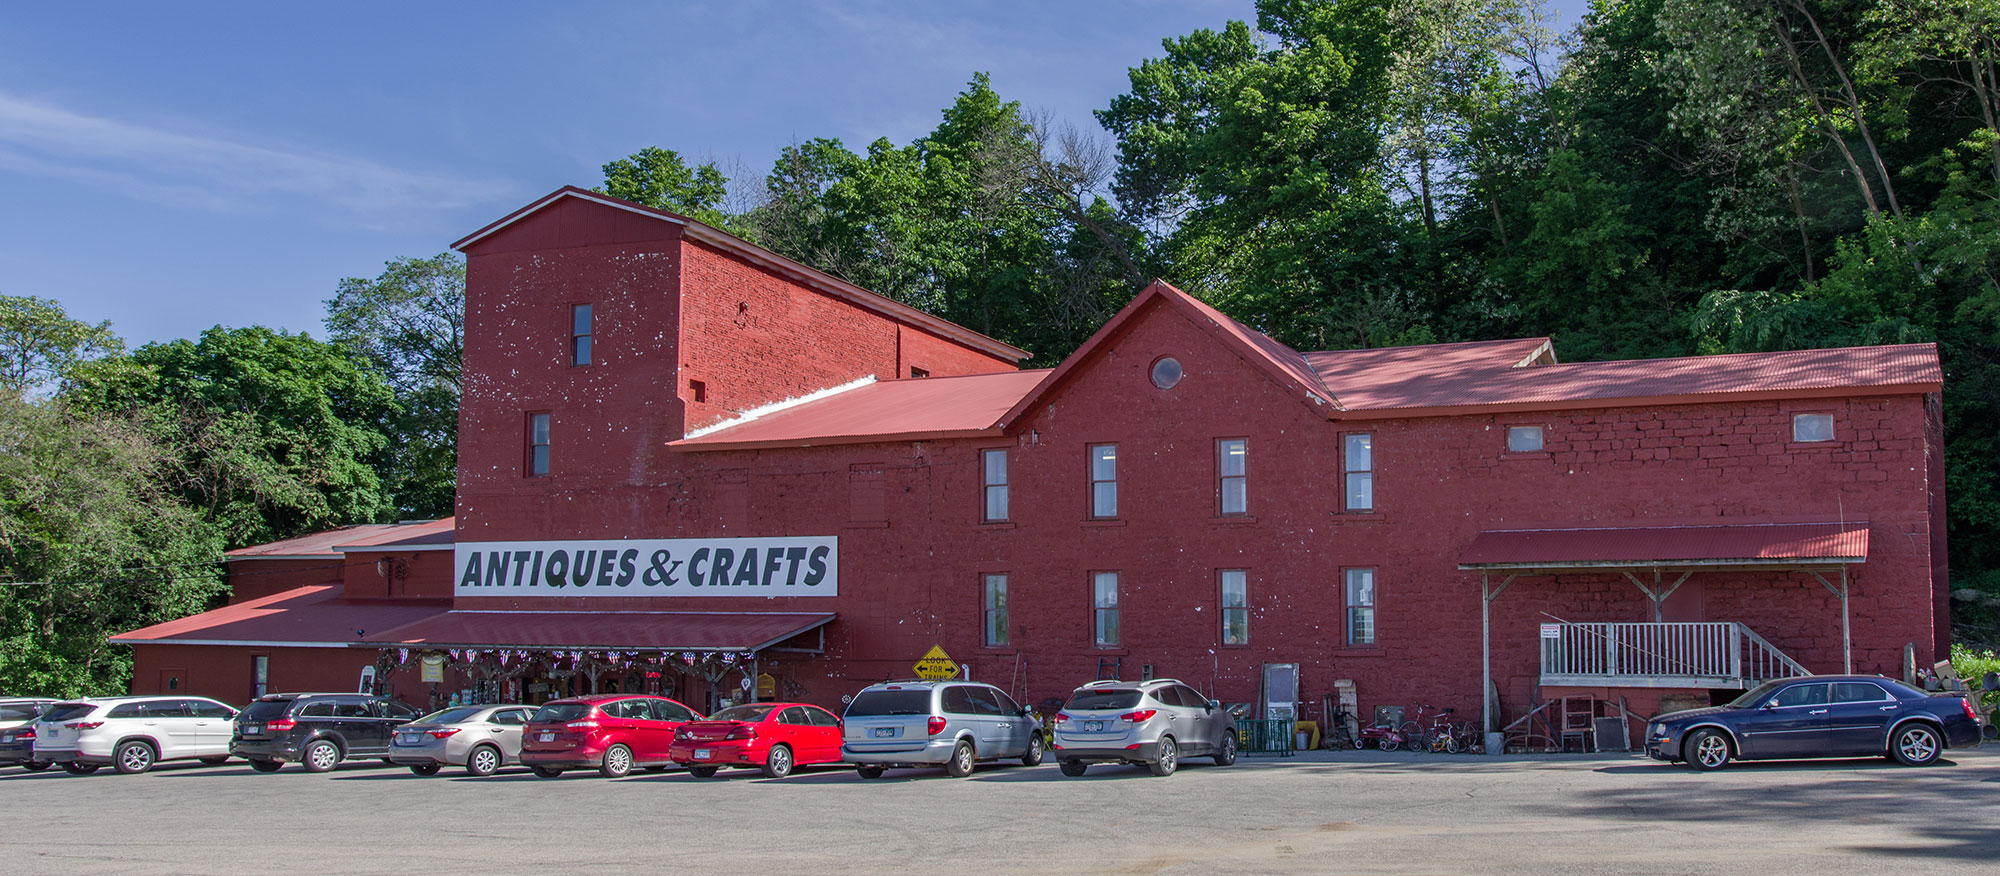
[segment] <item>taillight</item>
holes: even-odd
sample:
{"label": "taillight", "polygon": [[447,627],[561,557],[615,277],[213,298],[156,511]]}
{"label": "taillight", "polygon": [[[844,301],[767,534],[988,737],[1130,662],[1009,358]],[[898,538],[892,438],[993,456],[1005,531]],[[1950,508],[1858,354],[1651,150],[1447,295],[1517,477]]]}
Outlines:
{"label": "taillight", "polygon": [[76,722],[66,725],[79,731],[92,730],[102,726],[104,722],[100,721],[89,721],[85,722]]}
{"label": "taillight", "polygon": [[15,741],[23,741],[35,739],[36,735],[35,730],[24,728],[14,735]]}
{"label": "taillight", "polygon": [[1157,714],[1157,710],[1143,709],[1121,715],[1121,720],[1134,723],[1140,723],[1148,720]]}
{"label": "taillight", "polygon": [[757,735],[756,729],[753,725],[739,724],[727,732],[723,738],[725,740],[737,740],[754,739]]}
{"label": "taillight", "polygon": [[294,729],[296,722],[294,719],[287,717],[269,720],[265,725],[266,729],[272,731],[286,731]]}
{"label": "taillight", "polygon": [[1966,716],[1976,722],[1978,721],[1978,717],[1973,705],[1969,697],[1960,698],[1961,704],[1965,712]]}
{"label": "taillight", "polygon": [[1056,723],[1066,723],[1072,720],[1072,717],[1065,712],[1059,712],[1056,717]]}
{"label": "taillight", "polygon": [[440,728],[427,731],[428,735],[435,739],[445,739],[461,731],[460,728]]}
{"label": "taillight", "polygon": [[566,723],[566,728],[574,730],[596,729],[599,725],[595,720],[583,720]]}
{"label": "taillight", "polygon": [[940,716],[933,716],[928,719],[927,723],[928,733],[931,735],[936,735],[944,731],[947,724],[947,719]]}

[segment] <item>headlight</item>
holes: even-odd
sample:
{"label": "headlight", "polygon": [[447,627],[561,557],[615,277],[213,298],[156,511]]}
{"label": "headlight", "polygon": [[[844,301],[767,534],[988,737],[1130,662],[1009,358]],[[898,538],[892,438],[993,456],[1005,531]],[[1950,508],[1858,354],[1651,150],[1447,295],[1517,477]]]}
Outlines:
{"label": "headlight", "polygon": [[1665,725],[1656,723],[1651,725],[1648,732],[1649,738],[1664,738],[1666,735]]}

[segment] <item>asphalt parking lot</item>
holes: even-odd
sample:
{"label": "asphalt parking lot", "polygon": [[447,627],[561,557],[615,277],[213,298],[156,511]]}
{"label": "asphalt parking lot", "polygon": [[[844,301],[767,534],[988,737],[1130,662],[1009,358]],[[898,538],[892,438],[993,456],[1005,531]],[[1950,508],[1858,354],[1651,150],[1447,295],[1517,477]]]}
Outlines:
{"label": "asphalt parking lot", "polygon": [[907,770],[866,782],[847,769],[808,770],[776,782],[744,771],[702,781],[677,771],[609,781],[584,773],[547,781],[515,770],[482,780],[449,771],[428,779],[370,763],[321,775],[168,764],[147,775],[0,772],[7,827],[0,834],[0,871],[11,874],[474,873],[486,874],[1089,873],[1139,874],[1292,873],[1751,873],[1768,876],[1835,872],[2000,873],[2000,746],[1988,745],[1922,770],[1877,760],[1737,765],[1710,775],[1629,756],[1455,756],[1321,751],[1283,760],[1246,757],[1229,769],[1193,764],[1162,780],[1130,767],[1094,766],[1084,778],[1065,778],[1053,767],[985,767],[966,780]]}

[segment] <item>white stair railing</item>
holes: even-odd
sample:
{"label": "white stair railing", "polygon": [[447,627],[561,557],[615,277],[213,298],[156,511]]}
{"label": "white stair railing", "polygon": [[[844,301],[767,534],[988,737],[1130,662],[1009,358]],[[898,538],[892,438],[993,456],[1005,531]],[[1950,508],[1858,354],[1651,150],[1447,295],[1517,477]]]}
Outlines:
{"label": "white stair railing", "polygon": [[1725,680],[1754,683],[1771,678],[1808,674],[1805,668],[1743,624],[1731,622],[1678,622],[1670,623],[1560,623],[1544,629],[1541,647],[1543,677],[1697,679],[1712,683]]}

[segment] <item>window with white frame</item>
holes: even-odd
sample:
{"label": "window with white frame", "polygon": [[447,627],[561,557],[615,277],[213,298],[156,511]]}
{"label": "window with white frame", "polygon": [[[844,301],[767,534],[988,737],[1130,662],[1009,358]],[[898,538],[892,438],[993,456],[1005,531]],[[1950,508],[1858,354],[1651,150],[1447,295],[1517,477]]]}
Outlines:
{"label": "window with white frame", "polygon": [[1833,415],[1829,413],[1803,413],[1793,415],[1793,440],[1797,442],[1815,442],[1830,441],[1834,440]]}
{"label": "window with white frame", "polygon": [[1346,599],[1347,623],[1346,643],[1350,645],[1373,645],[1376,641],[1376,607],[1375,570],[1371,568],[1346,569],[1345,595]]}
{"label": "window with white frame", "polygon": [[1217,442],[1218,458],[1220,513],[1224,515],[1247,515],[1247,441],[1243,439],[1222,439]]}
{"label": "window with white frame", "polygon": [[1118,572],[1098,572],[1093,575],[1093,614],[1094,642],[1097,647],[1106,648],[1117,647],[1120,643],[1120,630],[1118,600]]}
{"label": "window with white frame", "polygon": [[998,647],[1007,645],[1009,641],[1009,622],[1007,598],[1008,576],[1004,574],[986,574],[983,581],[984,643],[989,647]]}
{"label": "window with white frame", "polygon": [[987,449],[982,451],[983,519],[987,522],[1005,521],[1009,519],[1008,458],[1006,449]]}
{"label": "window with white frame", "polygon": [[1365,512],[1374,510],[1374,468],[1372,462],[1372,435],[1356,433],[1344,436],[1342,464],[1345,481],[1345,510],[1352,512]]}
{"label": "window with white frame", "polygon": [[1220,575],[1222,639],[1224,645],[1242,645],[1248,643],[1247,570],[1221,570]]}
{"label": "window with white frame", "polygon": [[1100,444],[1090,446],[1091,518],[1113,518],[1118,517],[1117,444]]}
{"label": "window with white frame", "polygon": [[1510,426],[1507,433],[1507,448],[1509,452],[1522,453],[1539,452],[1544,449],[1544,435],[1542,426]]}

